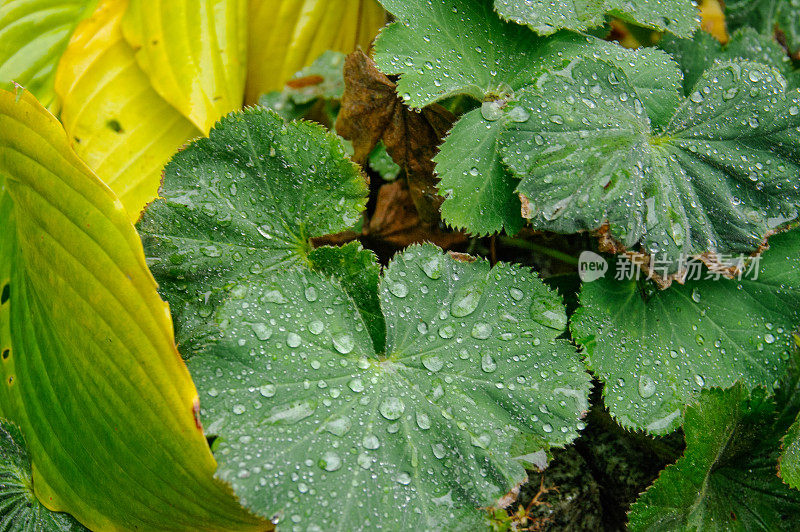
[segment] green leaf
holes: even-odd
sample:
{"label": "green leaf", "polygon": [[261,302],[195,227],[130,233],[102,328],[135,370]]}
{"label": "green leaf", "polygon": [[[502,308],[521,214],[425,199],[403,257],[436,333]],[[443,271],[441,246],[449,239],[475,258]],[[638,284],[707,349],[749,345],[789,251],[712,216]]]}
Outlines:
{"label": "green leaf", "polygon": [[357,222],[366,202],[366,186],[356,165],[348,159],[339,140],[319,126],[305,122],[285,123],[276,113],[263,109],[249,109],[223,118],[206,139],[200,139],[175,156],[166,168],[160,198],[148,207],[139,226],[151,270],[159,283],[162,294],[169,303],[176,321],[177,338],[186,353],[215,332],[209,329],[209,318],[218,304],[235,292],[244,290],[243,283],[270,270],[304,262],[311,247],[309,239],[349,229]]}
{"label": "green leaf", "polygon": [[699,12],[691,0],[662,0],[658,1],[646,0],[603,0],[599,1],[571,0],[564,2],[554,2],[547,0],[520,1],[516,0],[494,0],[495,9],[504,18],[530,27],[539,34],[549,35],[561,29],[583,31],[603,25],[607,16],[615,16],[623,20],[653,29],[687,37],[692,35],[699,25]]}
{"label": "green leaf", "polygon": [[718,63],[705,72],[689,96],[680,105],[663,131],[653,127],[644,105],[622,71],[612,65],[590,60],[577,60],[564,70],[544,73],[534,85],[516,94],[516,103],[531,114],[527,122],[509,122],[499,141],[504,163],[522,179],[518,187],[526,213],[535,228],[566,233],[597,229],[609,222],[611,235],[630,251],[638,246],[667,265],[666,283],[685,274],[680,258],[708,253],[753,253],[771,232],[796,217],[800,194],[796,176],[800,170],[800,148],[796,129],[800,124],[800,91],[785,92],[785,80],[774,68],[742,61]]}
{"label": "green leaf", "polygon": [[79,22],[92,13],[98,0],[5,0],[0,3],[0,89],[11,89],[14,82],[26,87],[47,107],[55,103],[54,80],[57,64]]}
{"label": "green leaf", "polygon": [[[219,477],[229,481],[247,506],[260,515],[277,517],[288,526],[346,530],[378,527],[414,530],[480,526],[482,514],[476,507],[491,505],[526,478],[524,468],[507,452],[514,442],[529,436],[541,446],[564,445],[575,437],[587,406],[588,379],[569,344],[560,338],[567,320],[562,303],[528,270],[502,263],[491,269],[487,261],[462,262],[429,245],[411,247],[391,262],[380,282],[380,303],[386,319],[386,353],[375,353],[362,315],[344,289],[317,274],[299,269],[279,272],[247,286],[240,299],[227,302],[218,315],[223,330],[218,342],[189,360],[190,369],[204,396],[203,418],[210,433],[219,435],[215,448],[220,464]],[[306,297],[313,286],[314,298]]]}
{"label": "green leaf", "polygon": [[710,34],[704,31],[697,32],[692,39],[684,39],[666,35],[659,43],[659,47],[670,53],[678,62],[684,75],[684,89],[687,96],[706,70],[713,65],[715,61],[729,61],[739,59],[755,62],[774,67],[784,75],[792,88],[797,87],[797,79],[791,61],[781,46],[773,39],[760,34],[751,28],[742,28],[732,34],[729,41],[724,45]]}
{"label": "green leaf", "polygon": [[343,73],[345,54],[332,51],[326,51],[309,66],[304,68],[298,72],[287,82],[282,91],[267,92],[259,97],[259,105],[275,110],[288,121],[300,118],[319,100],[341,100],[344,90],[344,82]]}
{"label": "green leaf", "polygon": [[375,62],[386,74],[399,74],[398,92],[410,107],[421,107],[453,95],[468,95],[483,102],[481,110],[468,113],[454,127],[436,159],[441,191],[445,199],[441,208],[444,220],[456,228],[465,228],[476,234],[488,234],[504,230],[513,234],[523,226],[520,201],[513,190],[518,181],[503,168],[497,152],[497,139],[505,120],[520,120],[519,106],[507,105],[518,91],[533,83],[539,72],[548,67],[559,68],[578,55],[589,54],[613,62],[629,75],[642,101],[656,121],[660,116],[666,122],[680,101],[681,74],[676,64],[660,50],[632,51],[594,37],[564,32],[547,39],[536,37],[520,26],[501,21],[491,10],[490,2],[471,0],[458,3],[455,7],[444,0],[434,0],[416,5],[393,0],[385,0],[384,4],[399,20],[383,30],[376,44]]}
{"label": "green leaf", "polygon": [[196,420],[197,392],[175,346],[169,314],[147,269],[141,243],[121,203],[71,150],[63,127],[27,92],[14,94],[0,90],[0,171],[6,192],[0,196],[0,406],[0,415],[21,427],[32,460],[34,494],[52,510],[68,512],[91,530],[263,530],[265,523],[244,512],[227,488],[213,478],[216,464]]}
{"label": "green leaf", "polygon": [[401,74],[397,89],[406,104],[414,108],[420,108],[450,96],[467,94],[481,101],[488,94],[501,95],[528,82],[529,78],[528,69],[536,63],[543,40],[532,35],[526,28],[500,20],[494,12],[490,0],[462,0],[454,3],[443,0],[422,1],[382,0],[384,7],[394,15],[396,21],[382,30],[375,44],[375,62],[385,74]]}
{"label": "green leaf", "polygon": [[605,401],[610,411],[622,425],[662,434],[680,425],[683,406],[691,402],[703,387],[728,387],[739,379],[748,388],[759,386],[772,387],[785,371],[793,343],[791,332],[800,325],[800,229],[770,237],[770,248],[760,259],[757,278],[743,276],[742,280],[714,279],[691,281],[659,292],[638,281],[618,281],[610,277],[584,284],[580,297],[581,306],[572,319],[573,338],[584,347],[587,364],[597,377],[605,383]]}
{"label": "green leaf", "polygon": [[463,0],[454,5],[444,0],[409,2],[398,0],[383,0],[384,5],[398,20],[384,29],[376,41],[375,62],[384,73],[401,75],[397,89],[406,104],[414,108],[420,108],[453,95],[468,95],[480,101],[497,101],[501,104],[512,97],[514,91],[532,84],[540,70],[550,67],[559,67],[574,58],[584,54],[595,54],[616,64],[641,83],[647,94],[654,90],[669,95],[680,83],[680,73],[666,64],[664,55],[654,50],[631,51],[598,38],[567,32],[548,38],[537,37],[518,25],[504,22],[492,12],[490,2],[482,0]]}
{"label": "green leaf", "polygon": [[[800,489],[800,412],[798,412],[782,441],[782,451],[779,464],[779,473],[784,482],[796,489]],[[793,407],[795,412],[800,410],[800,370],[796,367],[800,365],[800,334],[796,333],[795,338],[796,347],[794,360],[796,364],[789,376],[793,379],[788,384],[784,383],[780,391],[789,397],[783,401],[790,406],[783,408],[782,416],[789,415],[792,420]]]}
{"label": "green leaf", "polygon": [[386,326],[384,317],[380,307],[378,288],[381,269],[373,252],[362,248],[358,242],[352,242],[341,247],[320,247],[310,253],[309,260],[313,269],[338,280],[345,291],[353,301],[358,309],[366,326],[373,343],[375,352],[383,353],[385,349]]}
{"label": "green leaf", "polygon": [[733,30],[743,27],[752,27],[765,36],[773,37],[777,31],[781,32],[785,38],[791,54],[797,52],[800,47],[800,11],[797,0],[726,0],[725,4],[726,12],[726,23],[729,29]]}
{"label": "green leaf", "polygon": [[445,199],[441,207],[442,216],[451,225],[457,228],[467,228],[473,234],[490,234],[504,229],[508,234],[515,234],[524,225],[519,198],[514,192],[519,182],[503,166],[496,148],[497,139],[502,131],[505,120],[486,120],[479,108],[465,114],[455,125],[434,159],[440,180],[438,187],[440,193]]}
{"label": "green leaf", "polygon": [[30,530],[40,532],[66,532],[87,530],[68,514],[52,512],[42,505],[33,493],[32,482],[31,462],[19,429],[11,423],[0,419],[0,526],[6,532],[21,532]]}
{"label": "green leaf", "polygon": [[380,140],[369,155],[368,163],[371,170],[377,172],[385,181],[394,181],[399,175],[402,169],[391,157],[387,152],[385,144]]}
{"label": "green leaf", "polygon": [[766,399],[763,390],[756,390],[751,396],[744,386],[736,386],[728,390],[712,389],[703,391],[697,404],[687,408],[684,430],[686,439],[686,453],[677,463],[666,468],[657,480],[632,507],[629,516],[629,528],[633,531],[716,530],[793,530],[800,527],[800,493],[783,484],[775,473],[781,429],[775,422],[776,407],[774,403]]}

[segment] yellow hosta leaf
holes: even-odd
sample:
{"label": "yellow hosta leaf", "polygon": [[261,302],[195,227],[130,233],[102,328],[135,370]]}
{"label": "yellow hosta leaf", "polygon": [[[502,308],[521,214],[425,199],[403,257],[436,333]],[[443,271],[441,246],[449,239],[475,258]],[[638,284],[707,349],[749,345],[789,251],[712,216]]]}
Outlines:
{"label": "yellow hosta leaf", "polygon": [[245,101],[249,104],[257,102],[259,96],[266,92],[282,89],[284,84],[299,70],[308,65],[326,50],[331,50],[350,53],[358,46],[367,49],[377,32],[385,24],[385,12],[375,0],[250,0],[250,27],[247,86]]}
{"label": "yellow hosta leaf", "polygon": [[11,89],[13,82],[23,85],[41,100],[45,105],[55,107],[53,85],[53,79],[58,61],[79,21],[90,14],[98,0],[0,0],[0,89]]}
{"label": "yellow hosta leaf", "polygon": [[132,0],[123,20],[123,34],[136,51],[136,59],[157,92],[206,134],[218,119],[229,112],[241,107],[245,84],[247,59],[247,0]]}
{"label": "yellow hosta leaf", "polygon": [[150,84],[150,80],[137,64],[133,49],[122,36],[121,21],[128,4],[128,0],[103,0],[93,15],[78,26],[58,68],[55,88],[62,102],[61,119],[76,152],[115,193],[126,208],[132,220],[136,220],[144,206],[156,197],[163,167],[172,155],[184,144],[201,133],[194,125],[160,96]]}
{"label": "yellow hosta leaf", "polygon": [[710,33],[722,43],[728,43],[729,37],[726,28],[724,12],[720,4],[719,0],[703,0],[700,5],[702,21],[702,29]]}
{"label": "yellow hosta leaf", "polygon": [[92,530],[192,531],[263,530],[267,525],[244,512],[224,485],[212,480],[216,465],[196,420],[197,392],[174,344],[171,319],[146,266],[141,241],[117,198],[72,151],[62,126],[30,95],[0,91],[0,294],[0,414],[21,426],[32,460],[34,490],[48,509],[69,512]]}

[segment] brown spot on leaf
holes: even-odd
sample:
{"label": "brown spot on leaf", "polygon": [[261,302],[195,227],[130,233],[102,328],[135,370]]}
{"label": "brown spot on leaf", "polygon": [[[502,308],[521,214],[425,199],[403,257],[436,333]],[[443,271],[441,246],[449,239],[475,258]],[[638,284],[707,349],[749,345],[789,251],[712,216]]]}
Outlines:
{"label": "brown spot on leaf", "polygon": [[202,434],[203,430],[202,424],[199,416],[200,409],[199,398],[195,397],[193,404],[193,408],[192,408],[194,420],[197,428]]}
{"label": "brown spot on leaf", "polygon": [[324,78],[319,75],[311,75],[307,76],[293,79],[286,82],[286,86],[290,88],[295,90],[317,85],[319,85],[324,82]]}
{"label": "brown spot on leaf", "polygon": [[344,69],[345,90],[341,103],[341,109],[336,122],[336,129],[339,134],[353,143],[355,161],[363,166],[377,142],[382,140],[390,157],[405,170],[411,197],[422,221],[433,224],[439,222],[439,209],[442,199],[437,193],[433,159],[437,152],[441,140],[450,129],[455,121],[454,115],[439,105],[431,105],[418,112],[406,107],[396,93],[396,83],[379,71],[373,61],[361,51],[357,50],[346,57]]}

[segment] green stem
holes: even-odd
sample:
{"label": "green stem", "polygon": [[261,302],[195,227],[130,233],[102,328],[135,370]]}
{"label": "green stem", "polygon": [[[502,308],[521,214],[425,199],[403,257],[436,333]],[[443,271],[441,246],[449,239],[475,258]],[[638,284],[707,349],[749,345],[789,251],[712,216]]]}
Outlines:
{"label": "green stem", "polygon": [[578,259],[575,257],[557,250],[553,249],[525,240],[504,236],[499,237],[500,242],[504,245],[532,251],[548,256],[570,265],[578,265]]}

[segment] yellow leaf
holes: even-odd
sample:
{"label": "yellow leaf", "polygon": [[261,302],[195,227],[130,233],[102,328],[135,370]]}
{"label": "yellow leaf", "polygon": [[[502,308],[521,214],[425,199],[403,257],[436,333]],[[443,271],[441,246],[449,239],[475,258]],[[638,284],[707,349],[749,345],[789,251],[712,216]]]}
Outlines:
{"label": "yellow leaf", "polygon": [[0,0],[0,89],[12,89],[14,82],[23,85],[41,100],[44,104],[53,108],[57,107],[53,86],[53,79],[58,61],[79,21],[91,14],[98,0]]}
{"label": "yellow leaf", "polygon": [[172,155],[190,139],[201,136],[201,132],[153,89],[148,78],[136,62],[133,49],[122,36],[121,21],[128,4],[128,0],[103,0],[93,15],[78,26],[58,67],[55,89],[62,102],[61,119],[76,152],[115,193],[126,208],[132,220],[136,221],[145,205],[156,197],[163,167]]}
{"label": "yellow leaf", "polygon": [[137,62],[147,75],[156,91],[207,135],[218,118],[241,107],[243,99],[247,60],[247,0],[132,0],[123,20],[123,34],[136,52]]}
{"label": "yellow leaf", "polygon": [[724,44],[728,42],[729,38],[726,27],[724,12],[718,0],[702,0],[700,7],[702,22],[702,29],[710,33],[721,42]]}
{"label": "yellow leaf", "polygon": [[250,28],[247,85],[245,101],[249,104],[256,103],[260,94],[279,89],[298,71],[311,63],[326,50],[350,53],[359,45],[366,50],[377,32],[385,24],[385,12],[375,0],[250,0]]}
{"label": "yellow leaf", "polygon": [[69,512],[95,531],[138,530],[264,530],[268,525],[244,512],[226,487],[213,479],[216,464],[196,420],[197,392],[175,347],[168,307],[157,295],[155,283],[146,266],[141,241],[117,198],[72,151],[62,126],[30,95],[0,91],[0,294],[0,413],[21,427],[31,456],[35,493],[49,509]]}

